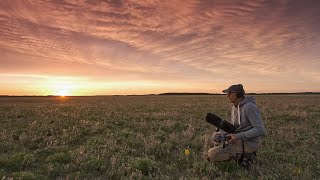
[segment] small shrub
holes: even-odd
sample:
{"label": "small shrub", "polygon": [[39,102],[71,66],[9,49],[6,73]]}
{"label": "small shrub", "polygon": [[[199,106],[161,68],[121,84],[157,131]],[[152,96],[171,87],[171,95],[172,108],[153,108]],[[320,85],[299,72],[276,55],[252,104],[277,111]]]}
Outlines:
{"label": "small shrub", "polygon": [[48,176],[52,178],[55,178],[64,174],[65,173],[64,166],[62,164],[56,163],[48,163],[50,164],[46,164],[45,168]]}
{"label": "small shrub", "polygon": [[187,127],[187,125],[186,124],[179,121],[176,121],[173,126],[173,129],[174,131],[179,133],[180,132],[184,131]]}
{"label": "small shrub", "polygon": [[12,175],[14,179],[25,180],[31,180],[38,179],[34,173],[27,171],[22,171],[20,172],[14,172]]}
{"label": "small shrub", "polygon": [[69,153],[60,152],[55,154],[54,154],[47,157],[47,162],[58,163],[69,163],[71,161],[71,157]]}
{"label": "small shrub", "polygon": [[24,153],[16,153],[18,154],[14,154],[11,158],[7,159],[7,161],[1,163],[5,163],[5,165],[4,165],[8,171],[12,171],[25,170],[31,167],[34,162],[35,162],[35,158],[32,154]]}
{"label": "small shrub", "polygon": [[91,159],[83,164],[82,166],[82,170],[86,173],[93,174],[99,174],[103,173],[106,169],[106,162],[102,160],[94,158]]}
{"label": "small shrub", "polygon": [[134,168],[140,171],[145,175],[147,175],[153,172],[154,171],[155,163],[155,162],[149,159],[143,158],[138,158],[134,160],[133,165]]}

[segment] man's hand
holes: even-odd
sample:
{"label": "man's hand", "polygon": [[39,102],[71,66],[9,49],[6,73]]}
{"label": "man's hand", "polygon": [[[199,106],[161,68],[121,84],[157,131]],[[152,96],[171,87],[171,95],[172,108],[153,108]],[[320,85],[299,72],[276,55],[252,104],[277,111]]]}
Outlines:
{"label": "man's hand", "polygon": [[227,138],[228,143],[233,144],[238,140],[235,134],[229,134],[228,133]]}

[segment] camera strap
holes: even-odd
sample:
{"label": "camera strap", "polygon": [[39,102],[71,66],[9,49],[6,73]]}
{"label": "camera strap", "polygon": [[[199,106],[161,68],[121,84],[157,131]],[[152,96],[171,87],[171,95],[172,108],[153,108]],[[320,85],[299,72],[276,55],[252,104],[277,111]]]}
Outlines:
{"label": "camera strap", "polygon": [[244,144],[244,140],[242,138],[242,152],[244,155],[245,151]]}

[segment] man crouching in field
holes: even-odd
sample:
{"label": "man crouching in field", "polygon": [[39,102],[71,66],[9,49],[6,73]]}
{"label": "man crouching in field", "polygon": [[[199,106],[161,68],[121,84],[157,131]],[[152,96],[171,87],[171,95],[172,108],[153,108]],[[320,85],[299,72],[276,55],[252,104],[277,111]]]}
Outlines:
{"label": "man crouching in field", "polygon": [[[231,112],[231,122],[234,126],[234,132],[227,134],[219,131],[214,133],[213,137],[213,141],[221,143],[219,145],[212,148],[208,151],[208,159],[214,161],[220,161],[229,160],[231,157],[241,162],[251,158],[255,158],[256,152],[261,144],[262,137],[265,136],[266,132],[264,125],[261,118],[259,110],[256,105],[253,97],[245,97],[245,92],[242,85],[238,84],[239,85],[233,85],[226,89],[222,91],[227,94],[229,101],[233,104]],[[227,144],[221,142],[225,137]],[[213,114],[210,114],[215,117],[219,117]]]}

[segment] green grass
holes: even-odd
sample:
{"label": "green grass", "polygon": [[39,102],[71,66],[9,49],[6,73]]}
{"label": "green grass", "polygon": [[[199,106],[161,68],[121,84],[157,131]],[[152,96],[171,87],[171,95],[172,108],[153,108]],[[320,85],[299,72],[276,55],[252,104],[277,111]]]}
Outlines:
{"label": "green grass", "polygon": [[[44,179],[53,178],[90,179],[94,178],[105,179],[249,179],[317,179],[320,175],[320,159],[319,150],[320,128],[320,95],[257,95],[256,99],[269,135],[263,140],[263,146],[258,153],[258,161],[250,171],[246,171],[233,162],[227,162],[215,163],[206,161],[206,153],[210,146],[209,139],[215,127],[206,123],[204,119],[207,112],[213,112],[227,120],[230,115],[230,105],[225,96],[117,96],[95,97],[73,97],[62,99],[51,97],[0,97],[0,122],[2,127],[0,131],[0,178],[28,179]],[[190,156],[185,156],[184,149],[190,147]]]}

